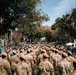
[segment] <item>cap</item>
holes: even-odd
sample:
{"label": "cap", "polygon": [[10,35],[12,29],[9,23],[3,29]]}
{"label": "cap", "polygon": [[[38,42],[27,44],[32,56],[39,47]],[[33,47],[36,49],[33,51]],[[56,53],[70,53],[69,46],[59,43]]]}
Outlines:
{"label": "cap", "polygon": [[63,49],[63,52],[66,52],[66,49]]}
{"label": "cap", "polygon": [[7,53],[3,51],[1,54],[2,55],[7,56]]}
{"label": "cap", "polygon": [[27,51],[27,53],[30,53],[31,52],[29,48]]}
{"label": "cap", "polygon": [[43,53],[43,56],[47,58],[49,57],[47,53]]}
{"label": "cap", "polygon": [[41,50],[41,53],[46,53],[46,51],[45,50]]}
{"label": "cap", "polygon": [[62,55],[66,57],[68,56],[67,53],[63,52]]}
{"label": "cap", "polygon": [[15,50],[12,52],[16,54],[16,51]]}
{"label": "cap", "polygon": [[58,52],[58,49],[55,49],[56,52]]}
{"label": "cap", "polygon": [[25,57],[23,53],[20,54],[20,58],[26,59],[25,58]]}
{"label": "cap", "polygon": [[72,55],[72,52],[70,51],[67,52],[71,55]]}
{"label": "cap", "polygon": [[57,50],[55,49],[57,48],[52,48],[53,51]]}
{"label": "cap", "polygon": [[61,45],[60,50],[63,50],[65,48],[62,46]]}

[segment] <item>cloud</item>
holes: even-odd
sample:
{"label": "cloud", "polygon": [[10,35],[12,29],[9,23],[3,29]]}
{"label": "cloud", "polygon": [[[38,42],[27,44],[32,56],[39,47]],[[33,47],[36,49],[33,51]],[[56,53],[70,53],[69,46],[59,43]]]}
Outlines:
{"label": "cloud", "polygon": [[52,8],[52,13],[56,14],[54,15],[59,15],[59,16],[63,14],[66,14],[68,12],[75,6],[76,0],[64,0],[60,2],[59,5],[54,8]]}
{"label": "cloud", "polygon": [[55,7],[50,10],[52,10],[51,15],[51,24],[53,24],[54,23],[56,18],[58,17],[62,17],[62,15],[67,14],[65,13],[71,12],[72,8],[74,8],[76,3],[76,0],[64,0],[62,1]]}
{"label": "cloud", "polygon": [[52,25],[55,21],[57,17],[62,17],[62,15],[64,15],[72,11],[72,10],[75,6],[76,4],[76,0],[61,0],[61,2],[57,5],[54,7],[50,9],[50,18],[51,18],[49,22],[46,24]]}

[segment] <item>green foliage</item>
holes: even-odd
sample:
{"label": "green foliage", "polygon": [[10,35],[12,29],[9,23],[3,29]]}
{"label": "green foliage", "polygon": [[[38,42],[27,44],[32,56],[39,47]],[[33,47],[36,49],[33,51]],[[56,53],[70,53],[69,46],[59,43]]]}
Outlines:
{"label": "green foliage", "polygon": [[[74,24],[73,26],[73,21],[74,23],[76,20],[76,9],[73,9],[72,14],[67,14],[62,16],[62,18],[57,18],[54,25],[52,27],[53,30],[57,30],[55,29],[60,28],[61,29],[60,33],[62,34],[58,36],[61,36],[63,38],[61,40],[62,42],[65,41],[66,39],[67,42],[66,35],[65,38],[63,34],[66,33],[64,34],[69,36],[67,36],[70,42],[73,41],[75,34],[75,30],[76,32],[75,26],[74,28],[75,23]],[[65,40],[64,40],[64,39],[65,39]],[[63,40],[63,41],[62,41],[62,40]]]}
{"label": "green foliage", "polygon": [[[19,18],[24,17],[27,19],[28,17],[28,21],[31,19],[33,19],[33,15],[36,15],[34,14],[36,11],[36,7],[38,3],[39,5],[40,1],[41,0],[0,0],[0,21],[2,18],[2,22],[0,22],[0,31],[2,28],[3,31],[9,29],[10,28],[14,28],[15,27],[20,23],[21,19]],[[26,19],[26,21],[27,21],[27,20]]]}
{"label": "green foliage", "polygon": [[23,35],[25,35],[30,39],[28,40],[35,38],[36,34],[35,28],[37,27],[35,26],[43,22],[44,21],[45,21],[49,20],[48,15],[47,15],[43,13],[42,12],[39,8],[38,10],[37,7],[41,2],[40,0],[0,0],[0,33],[5,33],[6,32],[10,29],[15,29],[16,25],[19,29],[19,31],[21,31]]}
{"label": "green foliage", "polygon": [[50,43],[52,35],[50,31],[45,31],[44,34],[48,43],[49,41]]}
{"label": "green foliage", "polygon": [[35,38],[41,38],[42,36],[41,32],[37,32],[35,36]]}

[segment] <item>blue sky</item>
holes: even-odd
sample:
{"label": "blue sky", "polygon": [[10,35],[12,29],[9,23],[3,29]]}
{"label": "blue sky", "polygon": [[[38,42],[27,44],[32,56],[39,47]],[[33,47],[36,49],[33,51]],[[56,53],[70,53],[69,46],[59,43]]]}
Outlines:
{"label": "blue sky", "polygon": [[48,15],[50,19],[48,22],[44,22],[41,24],[45,26],[46,25],[50,26],[55,23],[56,18],[59,17],[63,17],[61,16],[71,12],[74,7],[75,9],[76,5],[76,0],[41,0],[42,4],[41,2],[41,8],[44,13],[48,14]]}

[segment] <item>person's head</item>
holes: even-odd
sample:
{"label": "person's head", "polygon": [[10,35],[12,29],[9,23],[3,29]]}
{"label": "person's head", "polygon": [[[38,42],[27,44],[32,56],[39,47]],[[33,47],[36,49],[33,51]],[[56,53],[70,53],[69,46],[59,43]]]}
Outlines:
{"label": "person's head", "polygon": [[29,50],[28,48],[27,53],[30,53],[30,49]]}
{"label": "person's head", "polygon": [[24,54],[21,53],[20,56],[20,60],[23,61],[25,60],[25,58]]}
{"label": "person's head", "polygon": [[63,52],[67,52],[66,49],[63,49]]}
{"label": "person's head", "polygon": [[72,56],[72,52],[70,51],[66,52],[68,53],[68,56]]}
{"label": "person's head", "polygon": [[16,51],[13,51],[13,55],[16,55]]}
{"label": "person's head", "polygon": [[41,50],[41,54],[46,53],[46,51],[45,50]]}
{"label": "person's head", "polygon": [[28,49],[25,47],[24,50],[25,51]]}
{"label": "person's head", "polygon": [[48,59],[48,57],[49,57],[47,53],[43,53],[43,59]]}
{"label": "person's head", "polygon": [[24,48],[21,47],[19,50],[20,50],[20,53],[24,52]]}
{"label": "person's head", "polygon": [[2,52],[1,54],[3,59],[7,57],[7,53],[6,52]]}
{"label": "person's head", "polygon": [[58,53],[58,49],[55,49],[55,53]]}
{"label": "person's head", "polygon": [[66,58],[68,56],[67,53],[63,52],[62,54],[62,58]]}
{"label": "person's head", "polygon": [[21,61],[25,61],[24,60],[21,56],[20,59]]}
{"label": "person's head", "polygon": [[30,49],[30,53],[33,52],[33,49]]}
{"label": "person's head", "polygon": [[57,49],[53,48],[52,47],[52,52],[56,53],[55,52],[55,50]]}

